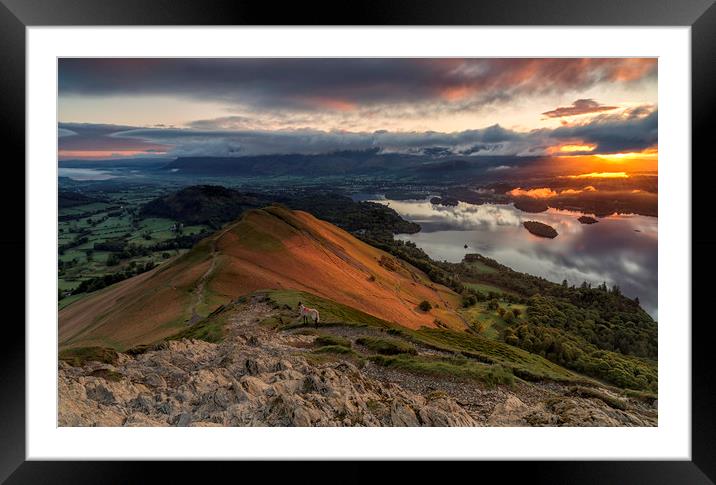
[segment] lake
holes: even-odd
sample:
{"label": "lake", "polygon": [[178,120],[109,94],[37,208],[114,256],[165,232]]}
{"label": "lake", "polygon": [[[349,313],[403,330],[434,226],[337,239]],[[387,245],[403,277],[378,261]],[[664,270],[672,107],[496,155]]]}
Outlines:
{"label": "lake", "polygon": [[74,168],[64,168],[60,167],[58,170],[58,177],[67,177],[73,180],[81,181],[100,180],[106,180],[118,177],[116,175],[104,170],[96,169]]}
{"label": "lake", "polygon": [[[643,308],[656,319],[657,315],[658,218],[635,215],[616,215],[600,218],[598,223],[589,225],[581,224],[577,219],[583,213],[553,209],[536,214],[523,212],[510,205],[474,205],[461,202],[455,207],[433,205],[427,200],[402,200],[374,199],[375,202],[387,204],[406,219],[420,224],[422,229],[419,233],[395,235],[397,239],[412,241],[434,259],[455,262],[460,262],[466,253],[480,253],[516,270],[543,277],[559,284],[565,279],[571,284],[580,285],[584,280],[594,285],[606,282],[609,286],[617,284],[626,296],[639,298]],[[532,235],[521,224],[531,219],[553,226],[559,234],[555,239],[547,239]]]}

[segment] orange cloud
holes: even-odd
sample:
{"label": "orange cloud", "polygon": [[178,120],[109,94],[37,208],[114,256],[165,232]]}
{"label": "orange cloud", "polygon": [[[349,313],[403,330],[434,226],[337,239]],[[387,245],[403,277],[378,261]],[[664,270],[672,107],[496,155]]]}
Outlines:
{"label": "orange cloud", "polygon": [[355,103],[353,103],[336,99],[326,99],[318,102],[318,104],[325,108],[332,109],[338,111],[352,111],[358,108]]}
{"label": "orange cloud", "polygon": [[559,192],[549,188],[523,189],[518,187],[507,192],[507,195],[515,197],[548,198],[551,198],[564,195],[576,195],[585,192],[592,192],[598,190],[592,186],[587,186],[582,189],[566,189]]}
{"label": "orange cloud", "polygon": [[611,74],[612,79],[618,81],[632,81],[640,79],[656,68],[657,60],[652,58],[633,58],[629,59],[624,59],[623,62],[617,64]]}
{"label": "orange cloud", "polygon": [[508,195],[515,197],[547,198],[558,196],[557,192],[549,188],[542,188],[528,189],[526,190],[518,187],[507,192]]}
{"label": "orange cloud", "polygon": [[296,98],[308,105],[319,108],[336,111],[344,112],[355,111],[359,106],[355,103],[341,99],[322,96],[301,96]]}
{"label": "orange cloud", "polygon": [[442,89],[440,94],[442,98],[448,101],[458,101],[464,99],[468,97],[473,93],[473,89],[467,86],[455,86]]}

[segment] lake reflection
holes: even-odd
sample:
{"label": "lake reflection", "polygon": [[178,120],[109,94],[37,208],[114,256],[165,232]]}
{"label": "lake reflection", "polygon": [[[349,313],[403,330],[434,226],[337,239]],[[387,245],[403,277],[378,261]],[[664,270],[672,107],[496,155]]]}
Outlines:
{"label": "lake reflection", "polygon": [[[459,263],[466,253],[477,252],[519,271],[541,276],[555,282],[567,279],[568,283],[578,285],[585,281],[597,284],[605,282],[609,285],[617,284],[626,296],[639,298],[643,308],[656,318],[657,314],[657,250],[658,218],[635,215],[615,215],[599,219],[597,224],[583,225],[577,219],[582,213],[553,209],[537,214],[525,213],[510,205],[474,205],[460,202],[457,207],[434,206],[428,201],[416,201],[374,200],[380,203],[388,204],[405,218],[422,225],[422,231],[416,234],[395,236],[399,239],[412,241],[434,259]],[[536,220],[554,227],[560,235],[553,239],[540,238],[531,234],[522,225],[523,221]]]}

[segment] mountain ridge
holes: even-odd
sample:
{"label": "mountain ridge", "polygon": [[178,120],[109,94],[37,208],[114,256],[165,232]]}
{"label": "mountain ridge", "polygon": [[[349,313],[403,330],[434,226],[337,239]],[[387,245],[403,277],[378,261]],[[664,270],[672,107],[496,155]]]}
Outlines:
{"label": "mountain ridge", "polygon": [[[256,290],[271,288],[307,291],[366,312],[379,318],[411,328],[443,326],[462,329],[465,324],[456,311],[460,304],[460,296],[446,287],[432,283],[423,272],[396,258],[357,239],[345,231],[307,213],[278,206],[247,210],[240,219],[201,241],[189,252],[156,269],[104,289],[60,311],[60,348],[101,345],[119,349],[154,342],[178,332],[198,316],[206,315],[220,305]],[[423,300],[433,301],[435,309],[424,313],[416,307]]]}

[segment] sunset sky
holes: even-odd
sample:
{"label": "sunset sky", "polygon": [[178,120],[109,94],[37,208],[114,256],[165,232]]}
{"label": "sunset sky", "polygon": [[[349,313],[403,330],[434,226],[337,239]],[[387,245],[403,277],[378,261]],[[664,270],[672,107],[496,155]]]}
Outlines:
{"label": "sunset sky", "polygon": [[622,164],[630,159],[657,160],[657,59],[458,59],[454,58],[432,59],[89,59],[59,59],[59,159],[165,156],[234,156],[277,153],[311,153],[378,148],[384,152],[468,156],[499,155],[598,156],[606,162]]}

